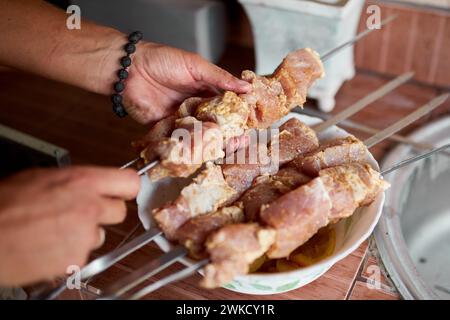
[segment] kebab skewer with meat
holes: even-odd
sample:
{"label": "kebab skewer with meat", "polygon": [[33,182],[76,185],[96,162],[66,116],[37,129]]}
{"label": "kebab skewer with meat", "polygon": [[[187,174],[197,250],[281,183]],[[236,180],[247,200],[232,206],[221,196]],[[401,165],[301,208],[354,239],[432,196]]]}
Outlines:
{"label": "kebab skewer with meat", "polygon": [[[265,129],[288,113],[292,108],[303,105],[306,100],[307,90],[317,79],[323,76],[323,66],[317,53],[310,49],[302,49],[289,53],[272,75],[267,77],[257,76],[252,72],[247,70],[242,73],[242,78],[252,84],[252,90],[245,94],[238,95],[233,92],[227,91],[223,94],[215,97],[206,99],[198,98],[190,98],[182,104],[176,114],[160,121],[154,127],[146,137],[133,145],[141,152],[141,156],[147,163],[158,157],[159,163],[149,171],[150,177],[155,180],[168,176],[186,177],[191,175],[205,162],[222,158],[225,154],[222,148],[216,146],[227,146],[231,153],[242,145],[240,139],[246,130],[254,128],[259,129]],[[189,145],[192,154],[203,154],[202,160],[193,163],[180,156],[180,150],[186,150],[186,141],[180,141],[170,136],[173,131],[180,128],[187,129],[193,136],[194,132],[194,124],[202,124],[202,131],[214,130],[221,135],[209,134],[210,139],[197,144]],[[205,148],[211,151],[204,154]]]}

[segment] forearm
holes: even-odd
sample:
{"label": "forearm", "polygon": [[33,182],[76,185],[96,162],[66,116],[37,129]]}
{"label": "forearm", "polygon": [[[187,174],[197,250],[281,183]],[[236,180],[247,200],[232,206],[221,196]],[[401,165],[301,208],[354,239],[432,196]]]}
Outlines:
{"label": "forearm", "polygon": [[66,20],[68,16],[65,12],[39,0],[0,0],[0,64],[36,74],[83,88],[97,93],[106,94],[111,93],[113,83],[116,78],[115,71],[119,70],[119,60],[123,52],[122,48],[126,41],[125,35],[113,29],[96,25],[92,23],[82,20],[81,25],[81,30],[69,30],[66,26]]}

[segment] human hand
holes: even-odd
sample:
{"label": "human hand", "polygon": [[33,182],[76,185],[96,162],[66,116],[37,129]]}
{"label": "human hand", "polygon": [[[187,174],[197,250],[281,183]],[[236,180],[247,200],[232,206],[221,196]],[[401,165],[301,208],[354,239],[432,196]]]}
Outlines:
{"label": "human hand", "polygon": [[139,189],[139,178],[135,171],[93,167],[73,167],[65,169],[36,169],[25,171],[0,182],[0,286],[11,286],[27,284],[43,280],[48,280],[65,273],[69,265],[83,266],[87,261],[90,251],[101,245],[105,236],[101,225],[120,223],[125,218],[126,210],[124,200],[134,199]]}
{"label": "human hand", "polygon": [[207,61],[195,54],[170,47],[152,43],[141,43],[133,58],[133,62],[130,68],[125,90],[123,95],[125,108],[130,115],[140,123],[145,124],[158,120],[173,113],[182,101],[187,98],[200,93],[210,92],[217,94],[219,89],[233,91],[239,93],[244,93],[250,90],[250,84],[236,78],[226,71]]}

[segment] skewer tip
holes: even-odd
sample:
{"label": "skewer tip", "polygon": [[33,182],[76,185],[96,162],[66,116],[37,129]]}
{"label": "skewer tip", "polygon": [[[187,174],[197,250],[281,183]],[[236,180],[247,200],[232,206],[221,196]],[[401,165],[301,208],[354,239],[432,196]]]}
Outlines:
{"label": "skewer tip", "polygon": [[381,26],[388,24],[386,23],[389,23],[394,20],[398,17],[398,14],[394,14],[390,16],[383,20],[382,19]]}
{"label": "skewer tip", "polygon": [[155,160],[151,162],[142,168],[138,171],[138,175],[142,175],[146,173],[147,171],[156,166],[159,162],[158,160]]}
{"label": "skewer tip", "polygon": [[447,100],[450,95],[450,93],[448,92],[446,93],[444,93],[439,96],[439,97],[443,99],[443,101]]}
{"label": "skewer tip", "polygon": [[414,77],[415,73],[414,71],[410,71],[405,73],[404,72],[403,77],[404,77],[408,79],[410,79]]}
{"label": "skewer tip", "polygon": [[134,164],[140,160],[140,157],[138,157],[132,160],[120,167],[120,169],[124,169],[130,167]]}

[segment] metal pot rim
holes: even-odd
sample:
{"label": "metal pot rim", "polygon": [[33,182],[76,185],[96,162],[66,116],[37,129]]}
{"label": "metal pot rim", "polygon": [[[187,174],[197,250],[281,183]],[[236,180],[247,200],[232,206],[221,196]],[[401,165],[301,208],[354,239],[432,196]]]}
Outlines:
{"label": "metal pot rim", "polygon": [[[384,265],[389,274],[392,281],[404,299],[440,299],[424,281],[418,272],[411,258],[401,229],[399,216],[396,211],[398,196],[400,189],[395,189],[395,185],[401,185],[401,181],[405,181],[411,172],[406,169],[394,173],[388,178],[394,181],[393,186],[387,195],[383,214],[374,232],[375,242]],[[437,143],[439,145],[441,141],[430,141],[435,134],[450,127],[450,116],[445,118],[435,121],[416,131],[408,137],[416,141]],[[388,167],[399,160],[410,157],[411,147],[402,145],[399,145],[390,152],[385,158],[383,162],[383,167]]]}

